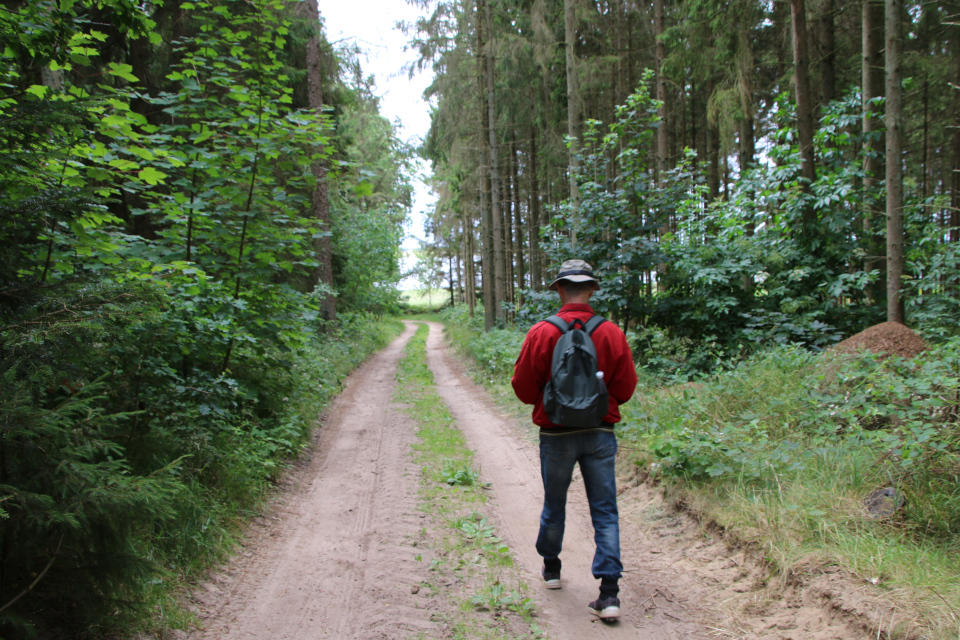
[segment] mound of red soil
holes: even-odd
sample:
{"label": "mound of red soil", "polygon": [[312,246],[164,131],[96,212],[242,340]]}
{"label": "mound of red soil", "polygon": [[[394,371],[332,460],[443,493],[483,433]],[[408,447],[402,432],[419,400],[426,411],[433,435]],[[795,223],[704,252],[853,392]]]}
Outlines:
{"label": "mound of red soil", "polygon": [[916,333],[904,325],[896,322],[884,322],[873,326],[833,346],[829,351],[845,354],[853,354],[865,350],[884,356],[893,355],[905,358],[911,358],[928,349],[927,343]]}

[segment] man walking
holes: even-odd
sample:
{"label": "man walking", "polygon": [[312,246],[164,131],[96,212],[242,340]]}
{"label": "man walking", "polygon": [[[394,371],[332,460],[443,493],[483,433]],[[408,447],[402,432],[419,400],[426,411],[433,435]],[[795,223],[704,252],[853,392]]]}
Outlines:
{"label": "man walking", "polygon": [[[528,332],[516,363],[512,384],[518,399],[533,406],[532,421],[540,427],[540,456],[544,499],[536,548],[544,560],[542,577],[547,589],[561,589],[561,554],[564,529],[567,492],[575,465],[579,463],[587,495],[595,536],[596,549],[592,566],[593,577],[601,581],[599,598],[588,605],[590,612],[607,621],[620,616],[619,579],[623,570],[620,555],[615,463],[617,444],[613,426],[620,420],[619,405],[631,398],[638,381],[630,350],[623,332],[612,322],[590,321],[595,315],[589,304],[590,297],[600,288],[591,266],[582,260],[567,260],[562,266],[550,289],[558,292],[562,306],[556,317],[537,323]],[[567,331],[560,328],[565,322],[570,330],[587,329],[597,356],[595,377],[606,384],[607,400],[605,413],[602,406],[594,415],[604,417],[597,419],[569,419],[580,426],[552,422],[549,415],[557,416],[554,389],[547,389],[553,375],[555,347]],[[547,390],[549,409],[544,406],[544,391]]]}

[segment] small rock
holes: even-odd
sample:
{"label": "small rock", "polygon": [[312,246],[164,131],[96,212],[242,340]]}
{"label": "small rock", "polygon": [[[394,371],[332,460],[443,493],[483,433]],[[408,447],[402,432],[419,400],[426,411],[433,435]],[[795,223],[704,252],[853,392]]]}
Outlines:
{"label": "small rock", "polygon": [[418,593],[420,589],[419,585],[413,585],[411,588],[411,594],[416,594]]}
{"label": "small rock", "polygon": [[894,487],[886,487],[870,494],[863,502],[870,517],[875,518],[880,518],[890,516],[903,507],[906,501],[902,493],[898,492]]}

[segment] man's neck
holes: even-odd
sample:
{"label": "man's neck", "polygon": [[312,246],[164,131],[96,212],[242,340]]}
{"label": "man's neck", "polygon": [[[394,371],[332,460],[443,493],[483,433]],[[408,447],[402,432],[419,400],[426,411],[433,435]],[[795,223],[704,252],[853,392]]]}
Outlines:
{"label": "man's neck", "polygon": [[559,291],[560,297],[561,305],[574,304],[584,304],[588,305],[593,292],[589,291],[582,294],[572,295],[566,294],[562,289]]}

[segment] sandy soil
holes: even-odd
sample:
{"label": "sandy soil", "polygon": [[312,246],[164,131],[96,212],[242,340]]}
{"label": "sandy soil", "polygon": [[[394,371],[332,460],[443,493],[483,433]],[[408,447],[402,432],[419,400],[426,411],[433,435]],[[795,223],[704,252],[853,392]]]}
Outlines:
{"label": "sandy soil", "polygon": [[[191,594],[191,605],[204,627],[188,636],[193,639],[446,638],[436,608],[450,605],[446,599],[429,597],[414,586],[428,578],[427,562],[416,562],[417,543],[432,527],[431,517],[417,510],[418,471],[409,454],[416,427],[392,401],[396,365],[416,327],[410,323],[400,337],[349,376],[343,392],[329,412],[310,452],[287,478],[273,510],[253,527],[240,554]],[[592,533],[584,492],[578,475],[571,489],[564,553],[564,589],[549,592],[538,583],[541,561],[534,548],[541,498],[537,447],[523,428],[497,411],[485,392],[470,381],[442,341],[440,325],[430,324],[428,358],[438,389],[475,452],[482,479],[493,484],[488,506],[499,534],[514,552],[518,566],[528,574],[539,610],[537,623],[554,639],[631,637],[651,640],[715,638],[851,640],[877,636],[863,612],[879,608],[870,594],[830,567],[818,568],[786,585],[767,585],[767,573],[749,552],[731,548],[719,537],[707,533],[695,520],[664,505],[659,492],[633,477],[622,478],[620,503],[623,559],[626,571],[622,584],[623,618],[616,624],[599,623],[587,612],[586,604],[597,596],[597,582],[591,577]]]}

